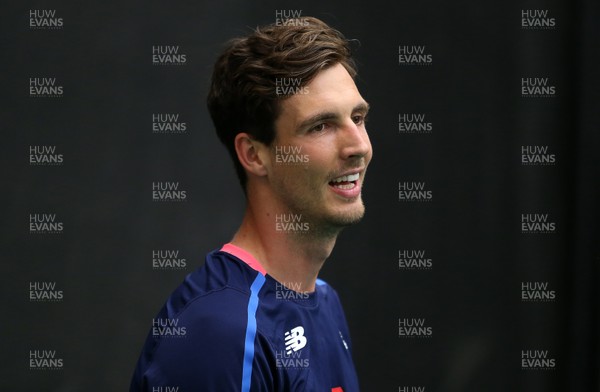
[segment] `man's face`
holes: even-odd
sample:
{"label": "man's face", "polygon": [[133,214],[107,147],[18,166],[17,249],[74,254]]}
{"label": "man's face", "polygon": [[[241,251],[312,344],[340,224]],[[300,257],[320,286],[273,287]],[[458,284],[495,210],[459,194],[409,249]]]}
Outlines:
{"label": "man's face", "polygon": [[372,156],[372,148],[365,127],[365,120],[368,110],[368,104],[361,96],[352,78],[341,63],[322,71],[300,92],[282,101],[280,114],[275,123],[276,137],[270,148],[269,182],[275,194],[285,207],[289,209],[288,213],[302,214],[302,220],[320,229],[337,228],[354,223],[361,219],[364,213],[361,190],[366,170]]}

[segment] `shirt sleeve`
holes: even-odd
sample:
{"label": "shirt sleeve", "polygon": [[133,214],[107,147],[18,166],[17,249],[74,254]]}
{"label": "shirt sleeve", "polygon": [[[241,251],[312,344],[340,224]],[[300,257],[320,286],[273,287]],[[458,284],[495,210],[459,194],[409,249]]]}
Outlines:
{"label": "shirt sleeve", "polygon": [[[244,367],[249,365],[251,374],[250,391],[272,391],[273,376],[266,365],[265,352],[257,338],[247,343],[246,332],[248,325],[248,294],[232,289],[222,289],[194,300],[183,309],[179,314],[168,317],[168,306],[155,318],[133,378],[130,392],[152,392],[163,386],[162,391],[242,391],[242,378]],[[251,354],[250,360],[243,360]]]}

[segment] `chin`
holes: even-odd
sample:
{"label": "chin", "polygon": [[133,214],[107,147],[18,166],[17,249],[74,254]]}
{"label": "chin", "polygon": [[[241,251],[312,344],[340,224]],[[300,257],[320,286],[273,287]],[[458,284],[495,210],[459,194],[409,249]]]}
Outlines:
{"label": "chin", "polygon": [[360,205],[356,206],[351,209],[344,209],[347,211],[340,211],[335,213],[330,216],[328,220],[331,225],[339,226],[344,227],[352,225],[357,223],[363,218],[365,211],[364,205],[360,201]]}

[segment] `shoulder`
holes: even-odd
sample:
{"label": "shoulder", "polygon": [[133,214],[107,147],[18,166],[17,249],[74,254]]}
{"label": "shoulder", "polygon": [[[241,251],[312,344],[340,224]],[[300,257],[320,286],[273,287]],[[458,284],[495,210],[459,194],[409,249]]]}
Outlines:
{"label": "shoulder", "polygon": [[191,333],[197,329],[206,332],[210,329],[215,329],[214,333],[227,334],[233,329],[237,332],[238,328],[245,328],[247,320],[247,309],[251,294],[252,285],[258,273],[234,257],[224,252],[218,251],[208,253],[204,266],[189,274],[178,288],[171,295],[159,315],[168,318],[176,318],[182,322],[187,323]]}
{"label": "shoulder", "polygon": [[[149,352],[162,351],[171,348],[184,351],[188,347],[199,346],[206,348],[219,342],[227,342],[231,345],[242,344],[247,322],[247,313],[251,291],[251,285],[258,273],[227,253],[214,251],[207,254],[205,263],[202,267],[187,275],[183,282],[172,293],[158,314],[152,321],[151,335],[154,334]],[[186,334],[184,339],[172,339],[169,328]]]}
{"label": "shoulder", "polygon": [[316,287],[320,300],[320,306],[322,306],[343,325],[346,325],[346,320],[342,304],[339,296],[336,290],[330,285],[321,279],[317,279]]}
{"label": "shoulder", "polygon": [[225,303],[230,307],[235,305],[240,300],[240,307],[243,301],[247,301],[250,294],[251,285],[255,278],[257,273],[242,262],[227,253],[216,250],[207,254],[204,265],[186,276],[184,280],[169,297],[165,306],[169,317],[184,313],[189,314],[202,309],[205,314],[215,312],[218,316]]}
{"label": "shoulder", "polygon": [[316,290],[318,294],[323,300],[328,302],[331,301],[335,302],[339,302],[339,297],[335,289],[329,284],[325,281],[321,279],[316,279]]}
{"label": "shoulder", "polygon": [[209,390],[216,390],[219,382],[229,386],[236,385],[241,378],[248,321],[248,308],[250,301],[250,286],[257,273],[219,251],[209,253],[203,267],[188,275],[182,284],[175,290],[159,313],[152,321],[152,326],[139,366],[140,379],[156,382],[171,380],[185,380],[179,385],[203,385]]}

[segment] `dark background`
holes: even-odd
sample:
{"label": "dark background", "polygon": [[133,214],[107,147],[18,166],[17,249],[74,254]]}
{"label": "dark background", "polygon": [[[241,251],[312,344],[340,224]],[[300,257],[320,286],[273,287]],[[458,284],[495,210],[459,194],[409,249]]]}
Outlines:
{"label": "dark background", "polygon": [[[217,2],[181,1],[125,2],[23,1],[4,5],[2,13],[2,195],[2,343],[0,389],[15,391],[125,391],[153,316],[186,274],[202,264],[205,253],[228,241],[241,221],[244,203],[229,157],[219,144],[204,105],[212,65],[224,42],[258,25],[275,22],[275,10],[301,10],[302,15],[322,18],[350,38],[358,38],[359,88],[372,107],[368,128],[375,153],[364,192],[367,213],[362,223],[343,232],[320,276],[337,289],[344,304],[353,337],[355,361],[363,391],[398,391],[400,386],[423,386],[429,391],[599,391],[598,357],[598,178],[598,3],[593,1],[464,1],[348,2],[276,1],[254,2],[226,0]],[[152,181],[178,181],[188,195],[186,203],[156,203],[151,200]],[[64,292],[63,302],[30,303],[27,290],[31,281],[52,281]],[[152,113],[178,113],[189,129],[185,134],[152,134]],[[65,90],[61,98],[31,98],[28,89],[29,77],[55,77]],[[522,281],[545,281],[557,294],[553,302],[524,303],[520,299]],[[54,213],[64,224],[63,234],[29,234],[29,213]],[[521,234],[521,213],[547,213],[558,229],[552,234]],[[555,166],[524,166],[520,162],[522,145],[545,145],[557,157]],[[548,77],[557,92],[554,98],[522,98],[520,87],[524,77]],[[185,270],[152,270],[153,249],[178,249],[189,265]],[[183,66],[152,66],[152,45],[178,45],[188,60]],[[398,131],[398,113],[424,113],[433,126],[432,134],[403,134]],[[399,66],[398,45],[424,45],[433,58],[431,66]],[[65,156],[62,166],[29,165],[29,145],[52,145]],[[434,332],[430,338],[401,339],[398,335],[398,318],[424,318]],[[65,22],[60,30],[30,30],[29,9],[53,9]],[[399,270],[399,249],[424,249],[433,262],[431,270]],[[29,350],[55,350],[64,361],[63,370],[29,370]],[[522,9],[543,9],[556,19],[555,30],[522,30]],[[399,202],[399,181],[423,181],[434,196],[430,202]],[[521,350],[547,350],[556,363],[554,370],[521,370]]]}

